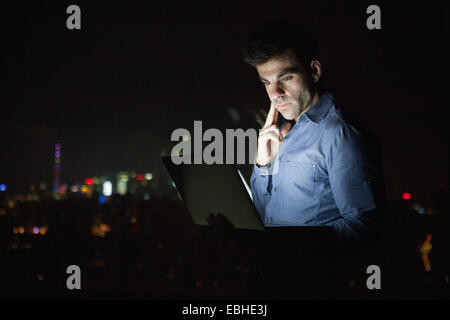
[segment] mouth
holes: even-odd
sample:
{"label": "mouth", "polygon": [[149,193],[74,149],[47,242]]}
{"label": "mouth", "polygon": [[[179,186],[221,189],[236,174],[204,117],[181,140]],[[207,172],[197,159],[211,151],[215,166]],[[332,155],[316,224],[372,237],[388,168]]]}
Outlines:
{"label": "mouth", "polygon": [[289,103],[290,105],[290,102],[286,102],[288,103],[280,104],[276,105],[279,107],[277,108],[285,108]]}

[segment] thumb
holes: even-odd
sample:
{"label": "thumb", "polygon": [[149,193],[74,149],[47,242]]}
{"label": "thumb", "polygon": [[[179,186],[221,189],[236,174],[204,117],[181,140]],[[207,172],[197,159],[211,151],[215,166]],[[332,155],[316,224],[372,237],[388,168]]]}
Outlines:
{"label": "thumb", "polygon": [[283,138],[287,135],[287,133],[291,130],[292,126],[291,122],[286,122],[283,126],[281,130],[281,134]]}

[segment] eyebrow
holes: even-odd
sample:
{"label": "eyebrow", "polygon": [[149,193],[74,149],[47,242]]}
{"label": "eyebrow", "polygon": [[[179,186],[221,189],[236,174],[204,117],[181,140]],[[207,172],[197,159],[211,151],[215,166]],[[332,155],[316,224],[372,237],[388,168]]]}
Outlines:
{"label": "eyebrow", "polygon": [[[301,70],[301,68],[297,66],[298,67],[292,67],[285,69],[282,71],[277,75],[277,79],[279,79],[288,74],[297,73],[299,73]],[[262,81],[268,81],[268,80],[261,77],[258,78]]]}

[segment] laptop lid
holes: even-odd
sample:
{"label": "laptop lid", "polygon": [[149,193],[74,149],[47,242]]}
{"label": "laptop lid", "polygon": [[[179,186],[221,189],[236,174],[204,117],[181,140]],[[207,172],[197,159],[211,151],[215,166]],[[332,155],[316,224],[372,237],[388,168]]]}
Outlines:
{"label": "laptop lid", "polygon": [[210,165],[204,164],[185,164],[175,165],[171,160],[171,156],[164,156],[162,160],[183,199],[187,209],[196,224],[201,225],[208,225],[206,218],[211,214],[221,213],[233,224],[236,229],[259,230],[265,230],[264,225],[255,207],[251,198],[251,191],[243,176],[238,170],[235,165],[215,164]]}

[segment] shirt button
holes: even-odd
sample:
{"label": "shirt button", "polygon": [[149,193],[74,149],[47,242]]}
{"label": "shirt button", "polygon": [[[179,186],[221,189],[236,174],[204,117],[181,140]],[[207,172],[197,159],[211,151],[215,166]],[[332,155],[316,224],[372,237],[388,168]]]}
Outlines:
{"label": "shirt button", "polygon": [[273,218],[271,217],[269,218],[270,222],[273,222]]}
{"label": "shirt button", "polygon": [[274,191],[276,192],[277,191],[277,187],[274,187]]}

